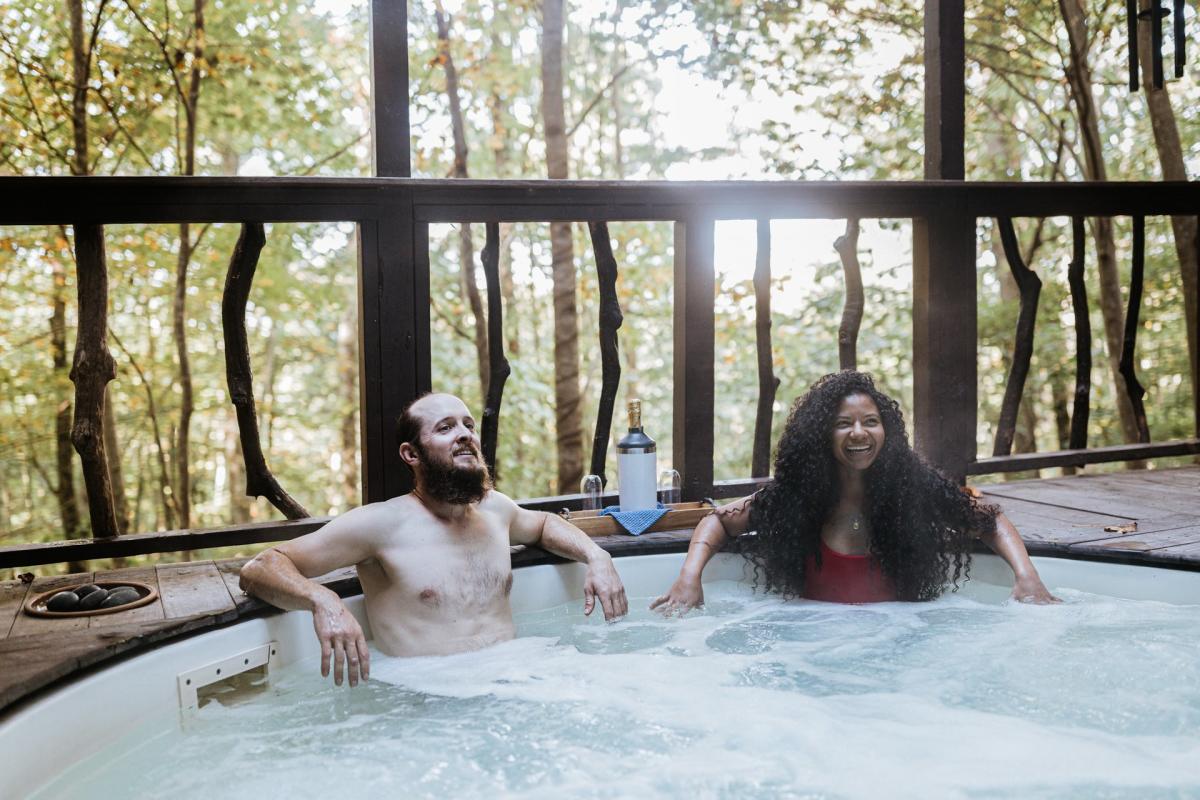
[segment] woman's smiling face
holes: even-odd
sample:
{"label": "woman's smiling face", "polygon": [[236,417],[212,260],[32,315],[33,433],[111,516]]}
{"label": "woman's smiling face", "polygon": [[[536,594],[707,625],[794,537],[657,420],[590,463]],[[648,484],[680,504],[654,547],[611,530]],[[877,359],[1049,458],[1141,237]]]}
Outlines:
{"label": "woman's smiling face", "polygon": [[885,440],[885,431],[880,413],[874,401],[867,394],[855,393],[844,398],[835,415],[831,436],[834,457],[837,462],[853,470],[865,470],[873,464],[882,448]]}

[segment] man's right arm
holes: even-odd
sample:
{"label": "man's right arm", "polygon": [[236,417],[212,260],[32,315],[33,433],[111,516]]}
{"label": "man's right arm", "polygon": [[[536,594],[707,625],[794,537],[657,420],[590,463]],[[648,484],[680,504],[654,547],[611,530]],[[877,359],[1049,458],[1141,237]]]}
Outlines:
{"label": "man's right arm", "polygon": [[310,579],[339,568],[359,563],[373,556],[374,532],[380,523],[381,509],[367,506],[343,514],[316,531],[262,552],[241,569],[240,584],[243,590],[285,610],[307,610],[312,612],[314,628],[322,649],[321,675],[328,676],[332,662],[335,684],[341,685],[344,671],[348,674],[350,685],[356,686],[360,676],[365,679],[369,673],[369,656],[365,638],[360,625],[335,593]]}

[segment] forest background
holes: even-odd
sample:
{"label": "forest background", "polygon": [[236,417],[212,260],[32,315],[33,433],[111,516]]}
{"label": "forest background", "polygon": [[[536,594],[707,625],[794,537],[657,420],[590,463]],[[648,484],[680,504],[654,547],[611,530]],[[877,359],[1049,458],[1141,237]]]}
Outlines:
{"label": "forest background", "polygon": [[[715,0],[411,0],[410,20],[413,174],[420,177],[632,179],[917,180],[922,177],[922,6],[918,2]],[[332,0],[59,0],[6,0],[0,11],[0,175],[371,175],[367,4]],[[236,225],[116,225],[105,228],[111,295],[109,330],[118,373],[107,392],[105,432],[120,529],[127,532],[211,527],[280,517],[266,501],[246,499],[237,426],[225,386],[219,302]],[[974,0],[967,5],[967,179],[972,180],[1184,180],[1200,171],[1200,89],[1194,75],[1130,94],[1125,75],[1124,4],[1071,0],[1050,4]],[[315,515],[335,514],[360,502],[355,231],[353,225],[270,225],[247,316],[259,417],[268,462],[286,490]],[[586,226],[503,225],[500,234],[505,347],[514,372],[506,385],[498,451],[498,488],[517,498],[576,491],[588,460],[600,385],[595,266]],[[6,227],[0,235],[0,545],[89,536],[87,501],[69,435],[74,393],[68,374],[76,326],[73,230]],[[776,436],[793,397],[837,364],[837,330],[845,290],[834,243],[845,221],[773,221],[773,359],[781,383],[773,411]],[[639,396],[664,469],[671,466],[672,232],[670,224],[626,222],[609,226],[620,273],[622,380],[613,440],[623,432],[622,400]],[[1138,366],[1154,441],[1193,436],[1188,329],[1195,347],[1196,221],[1150,218]],[[1074,324],[1066,282],[1071,220],[1018,220],[1021,251],[1043,282],[1034,355],[1013,449],[1017,452],[1065,448],[1074,375]],[[758,387],[754,349],[754,221],[717,224],[717,479],[748,476]],[[478,412],[487,378],[480,227],[443,225],[430,234],[434,386],[460,395]],[[866,220],[858,247],[867,291],[859,363],[911,410],[911,226],[907,220]],[[1088,279],[1094,336],[1091,447],[1132,440],[1136,434],[1109,361],[1128,291],[1130,222],[1089,220]],[[981,219],[978,231],[980,453],[989,455],[1013,344],[1018,295],[993,224]],[[1196,13],[1186,17],[1196,51]]]}

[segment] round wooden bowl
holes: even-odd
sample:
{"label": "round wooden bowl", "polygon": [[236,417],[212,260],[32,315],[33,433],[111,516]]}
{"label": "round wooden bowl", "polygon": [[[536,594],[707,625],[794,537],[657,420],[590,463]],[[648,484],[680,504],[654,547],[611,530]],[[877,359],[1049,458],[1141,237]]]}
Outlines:
{"label": "round wooden bowl", "polygon": [[102,581],[93,584],[101,588],[110,590],[127,586],[136,589],[140,596],[137,600],[118,606],[81,611],[51,611],[46,608],[46,602],[55,595],[64,591],[71,591],[87,584],[83,583],[59,588],[39,594],[27,601],[24,608],[25,613],[35,617],[56,618],[83,617],[117,613],[149,604],[157,599],[159,593],[153,586],[134,581]]}

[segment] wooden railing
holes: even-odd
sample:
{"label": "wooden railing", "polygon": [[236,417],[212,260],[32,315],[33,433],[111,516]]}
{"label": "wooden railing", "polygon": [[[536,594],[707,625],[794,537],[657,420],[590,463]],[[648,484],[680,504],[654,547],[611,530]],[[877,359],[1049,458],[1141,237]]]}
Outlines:
{"label": "wooden railing", "polygon": [[[841,365],[854,366],[862,298],[857,266],[857,220],[871,218],[912,219],[914,232],[913,296],[914,436],[918,450],[953,476],[1117,460],[1200,453],[1200,398],[1194,398],[1197,436],[1187,440],[1086,449],[1085,443],[1090,365],[1081,360],[1069,451],[1011,456],[1011,429],[1027,368],[1038,281],[1014,254],[1011,217],[1131,215],[1139,232],[1144,216],[1200,214],[1200,183],[1064,183],[1042,184],[939,182],[853,183],[445,181],[383,178],[344,179],[230,178],[32,178],[0,177],[0,225],[98,225],[124,223],[236,222],[249,231],[262,222],[355,222],[359,236],[360,382],[364,501],[378,501],[408,490],[408,476],[394,445],[392,423],[406,401],[431,387],[429,257],[430,224],[484,223],[488,232],[482,259],[489,290],[489,358],[493,376],[485,402],[483,440],[490,461],[502,429],[501,406],[508,365],[503,352],[497,270],[498,223],[576,221],[589,223],[599,272],[603,386],[590,469],[601,475],[619,377],[616,347],[621,315],[614,288],[620,268],[609,250],[607,224],[614,221],[667,221],[675,223],[673,462],[683,478],[683,500],[735,496],[753,489],[767,473],[771,403],[777,382],[770,368],[769,301],[770,219],[846,218],[847,232],[836,245],[846,271],[848,301],[838,339]],[[760,393],[751,476],[745,480],[714,482],[714,225],[723,218],[759,220],[755,279]],[[1015,354],[993,458],[976,459],[976,219],[997,217],[1024,302]],[[285,539],[313,528],[311,520],[221,530],[125,536],[106,542],[57,543],[0,549],[0,567]],[[1132,392],[1139,386],[1133,371],[1141,245],[1136,245],[1123,367]],[[1083,299],[1079,243],[1083,223],[1075,222],[1077,256],[1071,272],[1073,298]],[[578,507],[577,495],[529,500],[530,507]],[[252,406],[252,397],[238,406],[240,419]],[[1086,360],[1091,344],[1081,338],[1080,353]],[[252,235],[238,251],[258,246]],[[234,296],[230,318],[239,316]]]}

